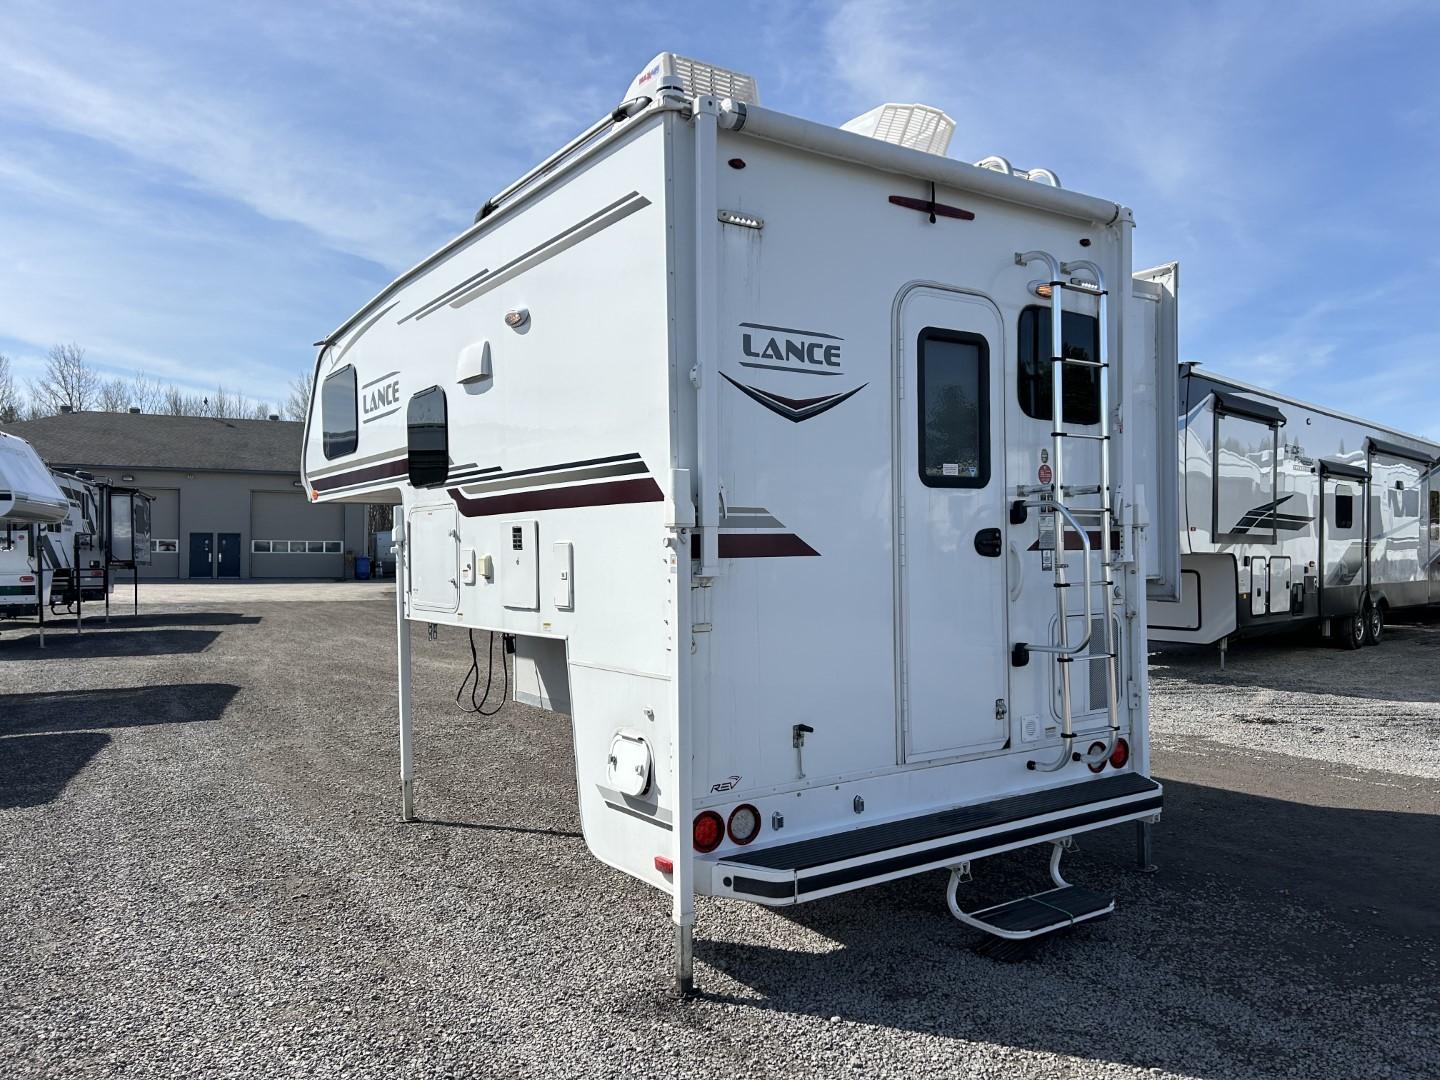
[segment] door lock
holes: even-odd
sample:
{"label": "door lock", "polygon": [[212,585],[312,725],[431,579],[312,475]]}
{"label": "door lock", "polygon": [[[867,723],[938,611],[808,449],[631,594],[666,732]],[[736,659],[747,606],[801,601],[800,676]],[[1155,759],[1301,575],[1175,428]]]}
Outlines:
{"label": "door lock", "polygon": [[977,553],[986,557],[999,557],[1002,553],[1002,531],[998,528],[986,528],[976,533],[974,540],[974,546]]}

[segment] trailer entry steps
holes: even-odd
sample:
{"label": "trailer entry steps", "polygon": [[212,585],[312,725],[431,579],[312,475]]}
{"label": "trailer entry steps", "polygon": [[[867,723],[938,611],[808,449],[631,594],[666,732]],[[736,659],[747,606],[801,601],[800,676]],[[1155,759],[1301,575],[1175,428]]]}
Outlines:
{"label": "trailer entry steps", "polygon": [[803,840],[730,854],[714,862],[711,892],[772,905],[788,905],[935,868],[951,867],[1003,851],[1056,840],[1125,821],[1157,818],[1162,804],[1162,785],[1137,773],[1125,773],[1066,785]]}
{"label": "trailer entry steps", "polygon": [[1049,890],[973,912],[962,912],[964,922],[993,935],[1011,940],[1032,938],[1111,913],[1116,909],[1114,896],[1070,885]]}

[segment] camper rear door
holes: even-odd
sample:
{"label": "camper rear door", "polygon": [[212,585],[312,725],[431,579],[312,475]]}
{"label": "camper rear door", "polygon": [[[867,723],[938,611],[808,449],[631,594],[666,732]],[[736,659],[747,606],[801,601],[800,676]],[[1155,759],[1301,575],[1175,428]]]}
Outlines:
{"label": "camper rear door", "polygon": [[900,319],[900,482],[903,522],[901,637],[904,657],[904,753],[909,761],[981,752],[1003,747],[1009,730],[1002,705],[1008,697],[1008,653],[1002,389],[1004,385],[1003,334],[999,313],[987,299],[929,287],[909,291],[903,302]]}

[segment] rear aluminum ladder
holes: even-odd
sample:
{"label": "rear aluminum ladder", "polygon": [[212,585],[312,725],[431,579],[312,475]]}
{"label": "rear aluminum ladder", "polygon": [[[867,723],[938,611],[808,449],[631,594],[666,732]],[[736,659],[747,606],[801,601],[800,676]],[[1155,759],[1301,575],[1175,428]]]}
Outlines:
{"label": "rear aluminum ladder", "polygon": [[[1016,645],[1017,653],[1045,653],[1054,655],[1059,666],[1061,697],[1061,752],[1053,762],[1028,761],[1028,769],[1055,772],[1073,760],[1093,764],[1109,757],[1119,735],[1118,704],[1118,646],[1115,629],[1112,535],[1115,519],[1115,501],[1110,472],[1111,421],[1109,391],[1107,292],[1102,269],[1089,259],[1061,264],[1045,251],[1016,252],[1017,265],[1043,261],[1049,273],[1052,355],[1050,359],[1053,414],[1051,484],[1021,489],[1020,496],[1039,496],[1025,503],[1056,514],[1054,569],[1058,636],[1055,645]],[[1074,750],[1071,668],[1076,661],[1105,663],[1109,735],[1101,751],[1083,756]],[[1099,370],[1099,433],[1067,431],[1063,414],[1065,365]],[[1098,357],[1089,360],[1064,356],[1063,295],[1068,290],[1098,298]],[[1083,578],[1085,629],[1079,642],[1070,643],[1067,591],[1073,584],[1067,579],[1066,525],[1075,531],[1080,541]],[[1065,442],[1070,439],[1091,440],[1099,446],[1099,488],[1065,488]],[[1092,548],[1087,530],[1077,521],[1076,509],[1066,504],[1065,497],[1093,493],[1099,494],[1100,580],[1092,580],[1091,563]],[[1093,635],[1093,589],[1101,589],[1100,613],[1104,624],[1104,651],[1082,655]],[[1079,278],[1075,274],[1086,274],[1094,279],[1094,286]],[[1095,509],[1083,508],[1079,513],[1096,514]]]}

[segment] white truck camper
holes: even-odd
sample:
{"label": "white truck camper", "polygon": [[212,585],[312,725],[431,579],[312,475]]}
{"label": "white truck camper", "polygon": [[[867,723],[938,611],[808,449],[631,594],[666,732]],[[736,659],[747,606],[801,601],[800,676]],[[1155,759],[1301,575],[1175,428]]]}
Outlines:
{"label": "white truck camper", "polygon": [[0,431],[0,619],[32,614],[48,599],[49,582],[41,582],[42,575],[37,573],[33,553],[37,548],[36,536],[39,530],[60,526],[69,517],[71,506],[50,472],[26,440]]}
{"label": "white truck camper", "polygon": [[[595,856],[671,897],[679,991],[690,992],[696,895],[787,906],[930,870],[949,869],[948,906],[960,921],[1004,939],[1025,939],[1111,912],[1113,897],[1064,882],[1059,858],[1077,833],[1133,821],[1143,864],[1162,792],[1148,774],[1145,586],[1173,593],[1179,573],[1173,514],[1176,267],[1131,274],[1132,214],[1122,205],[1062,189],[1051,172],[942,157],[954,122],[925,105],[885,105],[838,130],[762,108],[753,79],[664,53],[639,74],[620,106],[483,205],[471,227],[398,279],[320,343],[302,466],[311,499],[397,504],[402,817],[414,817],[408,629],[411,621],[490,630],[514,642],[515,696],[571,717],[583,835]],[[977,859],[1029,845],[1049,852],[1054,888],[977,911],[960,894]]]}
{"label": "white truck camper", "polygon": [[1222,656],[1230,638],[1315,627],[1346,649],[1380,642],[1390,613],[1440,603],[1440,444],[1185,365],[1180,376],[1178,534],[1181,539],[1181,589],[1178,597],[1151,598],[1149,636],[1156,643],[1219,644]]}

